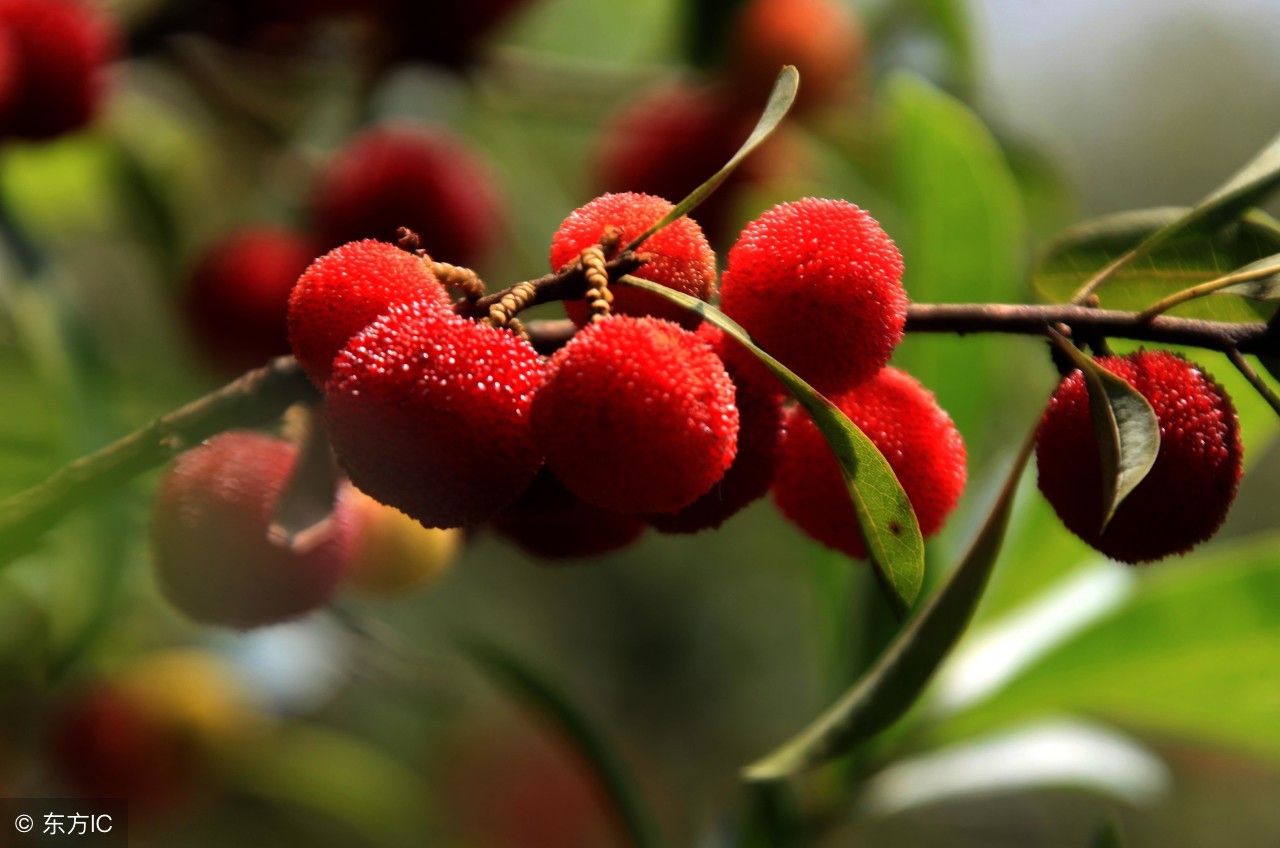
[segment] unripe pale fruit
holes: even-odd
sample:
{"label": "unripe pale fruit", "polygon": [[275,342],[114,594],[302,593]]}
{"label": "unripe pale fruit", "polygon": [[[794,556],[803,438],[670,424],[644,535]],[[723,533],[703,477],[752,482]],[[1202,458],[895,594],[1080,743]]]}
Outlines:
{"label": "unripe pale fruit", "polygon": [[1091,546],[1115,560],[1136,564],[1183,553],[1213,536],[1226,517],[1235,496],[1242,467],[1242,448],[1236,411],[1223,389],[1195,364],[1169,351],[1141,351],[1126,356],[1099,358],[1096,362],[1124,379],[1149,401],[1158,418],[1161,438],[1158,456],[1150,472],[1117,508],[1105,532],[1101,532],[1104,506],[1100,459],[1082,372],[1074,371],[1059,384],[1039,425],[1036,448],[1039,487],[1067,528]]}
{"label": "unripe pale fruit", "polygon": [[186,321],[205,358],[221,371],[234,375],[266,363],[272,357],[287,354],[290,350],[287,319],[290,295],[296,282],[316,255],[310,240],[291,231],[270,225],[244,228],[210,245],[202,254],[192,270],[182,307]]}
{"label": "unripe pale fruit", "polygon": [[765,495],[773,482],[783,431],[784,412],[780,397],[772,391],[772,386],[750,372],[735,366],[736,356],[726,354],[735,348],[748,357],[752,356],[717,328],[704,323],[697,334],[709,343],[721,358],[735,386],[735,403],[738,409],[740,422],[736,457],[722,479],[691,505],[674,514],[649,516],[648,522],[663,533],[692,533],[718,527],[744,507]]}
{"label": "unripe pale fruit", "polygon": [[154,565],[161,592],[176,608],[198,622],[244,629],[282,622],[324,606],[333,594],[349,556],[352,521],[339,497],[328,534],[304,552],[294,552],[267,539],[279,497],[287,484],[298,454],[294,445],[248,431],[228,431],[178,456],[167,470],[157,491],[152,523]]}
{"label": "unripe pale fruit", "polygon": [[606,509],[635,514],[675,512],[689,505],[721,479],[735,457],[739,422],[732,383],[721,361],[701,338],[671,323],[653,318],[615,316],[580,330],[551,360],[551,375],[534,401],[533,427],[538,446],[545,452],[549,469],[579,498]]}
{"label": "unripe pale fruit", "polygon": [[626,547],[636,541],[646,531],[646,524],[640,518],[608,510],[589,504],[570,493],[554,475],[544,468],[519,500],[496,517],[492,524],[497,533],[531,555],[549,560],[596,556]]}
{"label": "unripe pale fruit", "polygon": [[840,393],[875,375],[887,362],[903,334],[908,300],[901,283],[903,264],[898,249],[870,215],[847,201],[808,198],[774,207],[746,227],[729,253],[728,266],[721,283],[722,310],[741,324],[757,344],[827,396]]}
{"label": "unripe pale fruit", "polygon": [[423,247],[436,260],[468,266],[483,260],[502,228],[502,214],[495,185],[488,171],[472,151],[448,134],[405,124],[377,127],[363,132],[339,151],[317,184],[312,201],[313,215],[322,240],[328,246],[366,237],[392,242],[401,226],[418,233]]}
{"label": "unripe pale fruit", "polygon": [[397,509],[382,504],[352,487],[349,496],[352,500],[356,523],[351,562],[345,574],[345,585],[365,593],[392,596],[433,584],[447,571],[463,542],[463,533],[456,529],[427,528]]}
{"label": "unripe pale fruit", "polygon": [[290,296],[288,315],[289,338],[294,355],[318,387],[324,387],[331,372],[333,360],[352,338],[393,306],[413,302],[447,309],[450,304],[449,296],[432,271],[430,261],[385,242],[366,240],[342,245],[316,260],[297,281]]}
{"label": "unripe pale fruit", "polygon": [[[927,537],[939,531],[963,492],[966,480],[966,453],[963,441],[950,417],[938,405],[932,393],[907,373],[888,367],[871,380],[831,400],[868,436],[892,467],[915,512],[922,534]],[[784,515],[817,541],[860,560],[868,555],[858,529],[857,518],[834,453],[808,415],[798,407],[789,412],[773,491],[776,503]]]}
{"label": "unripe pale fruit", "polygon": [[0,0],[0,29],[7,35],[14,85],[0,113],[0,136],[37,140],[50,138],[82,128],[97,115],[106,85],[107,65],[115,56],[117,36],[115,25],[97,6],[78,0]]}
{"label": "unripe pale fruit", "polygon": [[[605,255],[610,258],[671,210],[674,205],[663,198],[635,193],[604,194],[574,212],[563,222],[553,239],[549,257],[552,270],[556,270],[576,260],[583,250],[600,242],[610,227],[614,228],[619,237],[618,247]],[[698,224],[686,216],[671,223],[645,241],[638,251],[652,257],[633,274],[705,301],[713,294],[716,274],[714,254]],[[652,293],[616,285],[611,290],[614,296],[613,312],[620,315],[659,317],[693,329],[699,320],[694,314]],[[578,326],[585,326],[589,318],[588,303],[581,299],[564,302],[566,311]]]}
{"label": "unripe pale fruit", "polygon": [[515,501],[532,481],[542,461],[530,428],[530,407],[545,376],[543,362],[530,345],[508,331],[481,325],[426,303],[396,306],[354,338],[334,362],[333,375],[325,389],[333,447],[355,486],[379,501],[399,509],[428,527],[459,527],[484,521]]}
{"label": "unripe pale fruit", "polygon": [[859,71],[866,52],[866,37],[852,3],[837,0],[749,0],[742,12],[733,31],[730,63],[734,80],[746,92],[767,91],[784,64],[797,66],[803,82],[798,91],[796,108],[802,110],[832,101],[842,85]]}

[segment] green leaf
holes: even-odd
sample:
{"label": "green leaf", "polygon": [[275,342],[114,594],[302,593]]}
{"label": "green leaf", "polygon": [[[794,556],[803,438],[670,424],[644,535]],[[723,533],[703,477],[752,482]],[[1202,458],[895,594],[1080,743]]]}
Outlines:
{"label": "green leaf", "polygon": [[319,726],[292,722],[251,750],[235,772],[235,786],[262,798],[304,809],[309,814],[345,825],[361,837],[361,844],[400,846],[422,844],[424,799],[428,797],[427,788],[418,775],[377,749],[351,737]]}
{"label": "green leaf", "polygon": [[619,824],[633,848],[655,848],[664,844],[653,816],[639,788],[624,766],[621,760],[604,738],[558,688],[538,672],[513,655],[489,643],[472,641],[466,646],[468,652],[499,685],[543,715],[578,751],[600,781],[601,788],[612,807]]}
{"label": "green leaf", "polygon": [[754,345],[749,336],[737,323],[709,304],[656,283],[626,275],[615,283],[638,287],[662,296],[700,315],[704,320],[725,332],[749,350],[774,373],[810,416],[833,450],[844,476],[872,565],[892,606],[900,613],[910,608],[920,591],[924,574],[924,546],[918,523],[909,501],[889,464],[870,439],[834,405],[782,364]]}
{"label": "green leaf", "polygon": [[836,704],[790,741],[744,770],[746,780],[774,780],[807,770],[854,750],[857,746],[879,734],[907,712],[966,629],[981,598],[1001,548],[1017,487],[1034,445],[1033,438],[1027,438],[989,516],[962,562],[872,667]]}
{"label": "green leaf", "polygon": [[[1251,212],[1241,220],[1213,230],[1185,230],[1114,272],[1108,283],[1096,292],[1104,308],[1140,311],[1174,293],[1223,276],[1280,252],[1280,230],[1274,220],[1259,212]],[[1157,233],[1191,213],[1187,208],[1167,207],[1118,213],[1087,221],[1066,230],[1040,254],[1033,269],[1033,283],[1038,293],[1049,302],[1066,302],[1087,279]],[[1236,297],[1224,297],[1191,302],[1177,307],[1171,314],[1215,320],[1245,322],[1265,319],[1275,308]]]}
{"label": "green leaf", "polygon": [[666,215],[626,246],[626,250],[636,250],[645,240],[664,227],[687,214],[715,191],[742,161],[754,151],[779,126],[794,103],[799,84],[799,74],[794,66],[786,65],[781,71],[759,120],[752,132],[739,149],[721,169],[682,200]]}
{"label": "green leaf", "polygon": [[1092,277],[1076,296],[1077,302],[1081,295],[1093,292],[1127,264],[1153,253],[1159,248],[1181,234],[1195,231],[1211,232],[1236,220],[1252,207],[1261,203],[1280,186],[1280,135],[1231,178],[1190,210],[1170,221],[1145,238]]}
{"label": "green leaf", "polygon": [[[1273,255],[1245,266],[1231,276],[1252,277],[1252,279],[1242,280],[1216,289],[1213,294],[1233,294],[1252,300],[1280,300],[1280,255]],[[1261,273],[1264,276],[1254,276]]]}
{"label": "green leaf", "polygon": [[1159,422],[1149,402],[1126,381],[1100,365],[1083,353],[1058,332],[1050,328],[1049,333],[1058,347],[1069,356],[1083,374],[1089,398],[1091,418],[1099,450],[1105,509],[1102,522],[1102,531],[1106,528],[1119,505],[1145,478],[1155,463],[1160,445]]}
{"label": "green leaf", "polygon": [[[983,122],[961,102],[912,74],[900,73],[888,80],[878,111],[886,126],[892,191],[899,217],[892,232],[906,262],[902,283],[913,300],[920,302],[1018,302],[1024,299],[1025,225],[1018,188],[1002,151]],[[939,403],[950,414],[969,445],[971,455],[984,455],[985,440],[1002,424],[991,416],[992,407],[1000,406],[1017,418],[1019,401],[1035,402],[1007,389],[1009,356],[1008,338],[922,334],[910,336],[895,352],[895,362],[937,393]]]}
{"label": "green leaf", "polygon": [[1276,680],[1280,678],[1280,560],[1276,555],[1280,536],[1270,533],[1240,544],[1220,546],[1192,556],[1182,563],[1167,563],[1138,571],[1138,584],[1126,602],[1052,650],[1001,689],[934,729],[937,741],[970,737],[1047,716],[1082,715],[1161,735],[1219,744],[1280,763],[1280,722],[1275,721]]}

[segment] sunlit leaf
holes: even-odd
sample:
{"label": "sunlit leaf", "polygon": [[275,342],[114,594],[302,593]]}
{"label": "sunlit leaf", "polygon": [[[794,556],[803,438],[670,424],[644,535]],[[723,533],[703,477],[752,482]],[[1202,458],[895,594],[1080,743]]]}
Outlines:
{"label": "sunlit leaf", "polygon": [[653,816],[639,787],[609,743],[562,691],[539,672],[515,656],[489,643],[474,641],[467,645],[468,652],[502,688],[537,711],[572,743],[596,776],[622,831],[634,848],[656,848],[663,843]]}
{"label": "sunlit leaf", "polygon": [[1152,254],[1179,235],[1196,232],[1211,233],[1221,227],[1233,222],[1252,207],[1261,203],[1280,186],[1280,135],[1247,164],[1222,185],[1190,210],[1168,222],[1121,255],[1091,278],[1076,296],[1096,291],[1111,279],[1117,271],[1134,261]]}
{"label": "sunlit leaf", "polygon": [[1159,422],[1149,402],[1127,382],[1094,361],[1054,330],[1050,329],[1050,334],[1059,348],[1065,352],[1082,372],[1089,398],[1090,412],[1100,457],[1104,509],[1102,529],[1106,528],[1119,505],[1145,478],[1155,463],[1160,445]]}
{"label": "sunlit leaf", "polygon": [[961,563],[869,670],[836,704],[790,741],[743,771],[748,780],[769,780],[782,778],[817,766],[854,750],[862,743],[881,733],[907,712],[966,629],[981,598],[1001,548],[1017,486],[1035,443],[1028,437],[984,525]]}
{"label": "sunlit leaf", "polygon": [[1127,601],[1056,647],[990,697],[938,725],[933,732],[938,740],[965,738],[1044,716],[1084,715],[1166,735],[1220,744],[1280,763],[1280,723],[1275,722],[1276,680],[1280,679],[1280,559],[1276,555],[1278,536],[1267,534],[1252,541],[1194,555],[1182,563],[1166,563],[1139,571],[1139,583]]}
{"label": "sunlit leaf", "polygon": [[751,154],[782,122],[795,100],[799,84],[799,74],[793,66],[787,65],[780,73],[760,118],[752,132],[739,149],[721,169],[682,200],[666,215],[627,245],[627,250],[635,250],[647,239],[659,230],[688,213],[703,201],[720,186],[745,158]]}
{"label": "sunlit leaf", "polygon": [[[1259,212],[1251,212],[1240,221],[1214,230],[1187,230],[1167,239],[1162,245],[1113,273],[1109,281],[1096,292],[1104,308],[1139,311],[1168,296],[1198,284],[1213,280],[1280,252],[1280,231],[1273,220]],[[1065,302],[1093,274],[1172,223],[1184,218],[1191,210],[1178,206],[1118,213],[1087,221],[1066,230],[1041,253],[1033,269],[1033,282],[1039,294],[1050,302]],[[1260,304],[1237,297],[1228,296],[1185,303],[1170,314],[1226,321],[1257,321],[1270,315],[1275,305]]]}
{"label": "sunlit leaf", "polygon": [[782,364],[754,345],[747,333],[735,322],[714,307],[691,296],[639,278],[624,275],[616,283],[641,288],[662,296],[699,314],[704,320],[721,329],[749,350],[776,375],[810,416],[833,450],[844,476],[872,565],[880,579],[889,600],[900,613],[909,609],[914,602],[923,583],[924,563],[923,540],[911,504],[887,461],[868,437],[835,406]]}

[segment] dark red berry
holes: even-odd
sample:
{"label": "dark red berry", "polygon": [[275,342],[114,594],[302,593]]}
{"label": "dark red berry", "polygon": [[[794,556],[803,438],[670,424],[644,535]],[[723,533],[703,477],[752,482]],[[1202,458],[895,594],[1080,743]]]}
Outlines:
{"label": "dark red berry", "polygon": [[448,294],[433,273],[430,261],[409,253],[389,243],[366,240],[342,245],[316,260],[298,280],[290,296],[288,318],[290,343],[295,356],[317,386],[323,387],[330,374],[333,360],[351,338],[395,305],[416,302],[443,308],[450,305]]}
{"label": "dark red berry", "polygon": [[724,355],[729,349],[742,347],[716,328],[704,324],[698,332],[720,356],[735,386],[735,399],[740,422],[736,457],[722,479],[696,501],[674,514],[649,516],[648,522],[663,533],[691,533],[718,527],[744,507],[765,495],[773,482],[783,429],[784,413],[780,397],[773,391],[771,385],[750,374],[744,379],[742,369],[734,367],[735,357]]}
{"label": "dark red berry", "polygon": [[353,484],[378,501],[397,508],[429,527],[459,527],[485,521],[516,500],[532,481],[542,461],[530,428],[530,406],[544,379],[544,363],[530,345],[508,331],[481,325],[429,304],[398,305],[351,340],[334,362],[333,374],[325,390],[333,445]]}
{"label": "dark red berry", "polygon": [[596,556],[626,547],[637,540],[646,530],[645,522],[634,516],[610,511],[587,503],[570,493],[556,477],[544,468],[519,500],[496,517],[492,525],[499,534],[533,556],[551,560]]}
{"label": "dark red berry", "polygon": [[468,266],[484,260],[502,229],[502,214],[493,178],[471,149],[444,132],[405,124],[392,124],[367,130],[350,141],[334,158],[319,181],[312,199],[313,214],[322,240],[327,246],[364,238],[394,241],[398,228],[405,227],[420,235],[422,246],[436,260]]}
{"label": "dark red berry", "polygon": [[[553,239],[549,257],[552,270],[556,270],[576,260],[583,250],[600,242],[611,227],[619,242],[610,257],[670,211],[674,204],[659,197],[634,193],[604,194],[572,213],[561,225]],[[716,274],[714,253],[697,223],[688,217],[681,217],[642,243],[641,252],[651,258],[633,274],[705,301],[713,294]],[[672,321],[692,329],[699,322],[695,314],[652,293],[616,285],[612,290],[614,297],[613,312],[636,317],[647,315]],[[581,299],[565,301],[566,311],[578,326],[585,326],[589,317],[588,304]]]}
{"label": "dark red berry", "polygon": [[1242,467],[1242,448],[1236,411],[1225,391],[1195,364],[1169,351],[1141,351],[1126,356],[1099,358],[1098,363],[1127,381],[1149,401],[1159,421],[1161,440],[1158,456],[1150,472],[1117,508],[1105,532],[1101,531],[1104,507],[1100,460],[1082,373],[1075,371],[1059,384],[1039,425],[1036,449],[1040,489],[1069,530],[1105,555],[1126,563],[1143,563],[1186,552],[1213,536],[1223,522],[1234,499]]}
{"label": "dark red berry", "polygon": [[546,454],[548,467],[571,492],[589,503],[618,512],[641,514],[675,512],[689,505],[721,479],[735,457],[739,424],[733,385],[720,360],[703,340],[672,323],[653,318],[614,316],[583,329],[551,359],[551,375],[533,403],[533,426],[538,445]]}
{"label": "dark red berry", "polygon": [[808,199],[776,206],[747,226],[730,252],[727,269],[721,283],[722,309],[745,329],[760,346],[824,394],[837,394],[873,376],[886,364],[903,334],[908,300],[901,284],[902,260],[894,244],[870,215],[847,201]]}
{"label": "dark red berry", "polygon": [[184,316],[205,358],[225,373],[238,373],[264,364],[269,358],[290,353],[287,318],[291,291],[316,254],[310,240],[289,230],[272,226],[253,226],[238,231],[208,246],[193,267],[183,303]]}
{"label": "dark red berry", "polygon": [[[871,380],[831,399],[871,440],[888,461],[914,509],[922,534],[927,537],[939,531],[963,492],[966,480],[966,451],[961,437],[947,413],[939,407],[933,394],[907,373],[888,367]],[[798,407],[789,413],[774,488],[775,501],[784,515],[817,541],[860,560],[867,555],[850,497],[833,452],[808,415]]]}
{"label": "dark red berry", "polygon": [[82,128],[96,116],[106,89],[107,64],[114,58],[117,44],[116,24],[96,6],[79,0],[0,0],[0,30],[5,34],[10,55],[14,84],[0,116],[0,136],[37,140],[50,138]]}

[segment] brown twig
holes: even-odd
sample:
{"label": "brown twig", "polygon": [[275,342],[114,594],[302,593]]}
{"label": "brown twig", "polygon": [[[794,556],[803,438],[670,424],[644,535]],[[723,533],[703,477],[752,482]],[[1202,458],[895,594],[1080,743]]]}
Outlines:
{"label": "brown twig", "polygon": [[228,385],[173,412],[156,419],[139,430],[60,469],[42,483],[0,503],[0,562],[5,562],[29,548],[45,532],[76,507],[167,461],[171,456],[226,429],[256,425],[277,419],[291,404],[318,399],[318,393],[293,357],[282,357],[261,368],[246,373]]}

